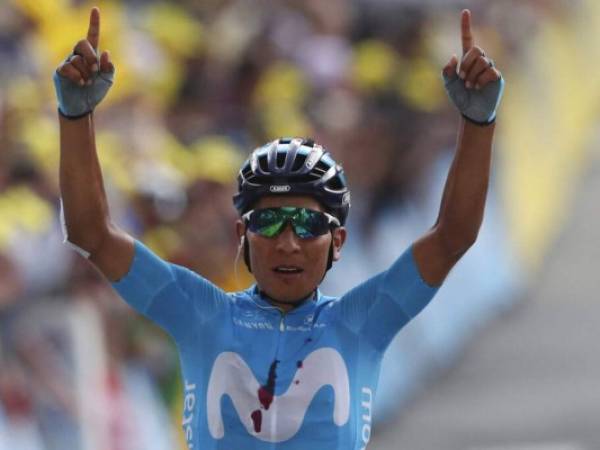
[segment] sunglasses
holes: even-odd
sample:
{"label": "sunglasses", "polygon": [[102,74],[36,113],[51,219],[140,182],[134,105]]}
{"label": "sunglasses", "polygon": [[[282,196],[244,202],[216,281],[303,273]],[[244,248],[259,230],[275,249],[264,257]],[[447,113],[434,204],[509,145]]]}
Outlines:
{"label": "sunglasses", "polygon": [[242,216],[250,231],[265,237],[272,238],[280,234],[285,228],[288,222],[290,223],[295,234],[302,239],[307,239],[312,238],[326,234],[331,230],[332,226],[337,227],[341,225],[339,220],[330,214],[305,208],[291,207],[284,207],[258,209],[249,211]]}

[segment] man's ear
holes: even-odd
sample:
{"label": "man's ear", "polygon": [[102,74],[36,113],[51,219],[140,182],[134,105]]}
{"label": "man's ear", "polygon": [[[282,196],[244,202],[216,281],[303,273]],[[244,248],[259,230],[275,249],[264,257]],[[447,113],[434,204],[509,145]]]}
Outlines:
{"label": "man's ear", "polygon": [[345,227],[338,227],[333,230],[332,236],[333,242],[332,240],[333,246],[333,260],[338,261],[341,257],[341,249],[345,242],[347,235],[347,231]]}

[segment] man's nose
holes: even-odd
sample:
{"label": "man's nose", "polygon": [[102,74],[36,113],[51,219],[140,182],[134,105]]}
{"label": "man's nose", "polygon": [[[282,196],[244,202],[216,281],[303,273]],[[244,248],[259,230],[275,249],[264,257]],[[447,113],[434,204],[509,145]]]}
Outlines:
{"label": "man's nose", "polygon": [[295,233],[291,225],[288,221],[284,228],[281,232],[276,238],[276,250],[284,252],[295,252],[300,250],[300,239]]}

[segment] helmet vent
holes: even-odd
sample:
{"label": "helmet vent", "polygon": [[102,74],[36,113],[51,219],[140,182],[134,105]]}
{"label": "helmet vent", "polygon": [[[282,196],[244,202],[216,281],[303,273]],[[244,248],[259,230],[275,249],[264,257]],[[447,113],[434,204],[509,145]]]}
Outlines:
{"label": "helmet vent", "polygon": [[284,166],[286,157],[286,153],[282,152],[278,152],[277,155],[277,160],[276,164],[278,168],[280,168]]}
{"label": "helmet vent", "polygon": [[249,164],[247,165],[246,165],[242,171],[242,175],[244,179],[246,179],[250,178],[253,174],[252,175],[252,170]]}
{"label": "helmet vent", "polygon": [[319,178],[328,171],[330,167],[325,163],[323,161],[319,161],[313,169],[312,172],[313,174],[318,175],[318,179]]}
{"label": "helmet vent", "polygon": [[267,173],[269,172],[268,165],[267,156],[265,155],[261,155],[258,159],[259,166],[262,172]]}
{"label": "helmet vent", "polygon": [[326,183],[326,187],[332,190],[336,191],[343,190],[344,186],[339,176],[336,176],[332,178]]}
{"label": "helmet vent", "polygon": [[294,161],[294,163],[292,167],[292,172],[298,171],[304,164],[306,160],[307,156],[306,154],[302,154],[298,153]]}

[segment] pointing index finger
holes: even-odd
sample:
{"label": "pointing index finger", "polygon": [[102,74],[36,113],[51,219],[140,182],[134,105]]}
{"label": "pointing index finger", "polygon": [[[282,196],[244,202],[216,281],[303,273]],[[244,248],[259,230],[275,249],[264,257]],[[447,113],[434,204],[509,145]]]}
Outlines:
{"label": "pointing index finger", "polygon": [[463,52],[465,55],[474,45],[474,40],[471,31],[471,14],[470,10],[466,9],[461,12],[461,37]]}
{"label": "pointing index finger", "polygon": [[90,13],[89,29],[88,27],[87,39],[95,50],[97,50],[99,42],[100,28],[100,13],[98,7],[93,7]]}

